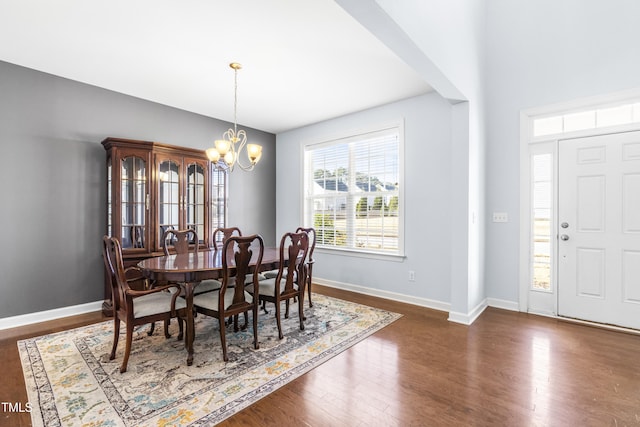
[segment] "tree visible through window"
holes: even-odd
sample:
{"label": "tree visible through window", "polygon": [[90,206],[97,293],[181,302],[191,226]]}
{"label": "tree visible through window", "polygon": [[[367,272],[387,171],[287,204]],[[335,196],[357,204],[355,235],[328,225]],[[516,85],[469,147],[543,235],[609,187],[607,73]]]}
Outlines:
{"label": "tree visible through window", "polygon": [[402,202],[400,198],[401,174],[401,134],[399,126],[389,128],[305,147],[305,225],[311,225],[317,230],[317,246],[322,247],[348,249],[389,254],[402,254],[401,213]]}

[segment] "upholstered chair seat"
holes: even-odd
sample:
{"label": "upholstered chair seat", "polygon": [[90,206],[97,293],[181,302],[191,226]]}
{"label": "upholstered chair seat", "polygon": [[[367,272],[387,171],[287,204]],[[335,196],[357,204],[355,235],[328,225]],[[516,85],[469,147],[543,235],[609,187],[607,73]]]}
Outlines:
{"label": "upholstered chair seat", "polygon": [[[274,295],[275,291],[276,283],[277,278],[269,278],[259,281],[258,291],[260,295]],[[281,293],[285,290],[286,280],[280,280],[279,287],[280,288],[279,292]],[[253,285],[247,285],[247,291],[253,293]],[[296,290],[298,290],[298,286],[295,282],[292,287]]]}
{"label": "upholstered chair seat", "polygon": [[[194,296],[193,300],[193,304],[203,309],[214,310],[218,310],[219,304],[220,292],[210,292]],[[223,306],[226,311],[233,304],[233,300],[234,296],[233,292],[227,292],[224,296],[224,304]],[[253,301],[253,296],[249,293],[245,291],[245,301],[251,304]]]}
{"label": "upholstered chair seat", "polygon": [[[167,292],[160,292],[141,296],[135,299],[133,314],[133,318],[138,318],[155,315],[171,311],[172,297],[171,293]],[[175,302],[175,310],[186,309],[186,303],[184,299],[178,298]]]}
{"label": "upholstered chair seat", "polygon": [[221,286],[221,282],[217,280],[213,279],[207,279],[200,282],[194,289],[194,295],[205,293],[217,290],[219,290]]}

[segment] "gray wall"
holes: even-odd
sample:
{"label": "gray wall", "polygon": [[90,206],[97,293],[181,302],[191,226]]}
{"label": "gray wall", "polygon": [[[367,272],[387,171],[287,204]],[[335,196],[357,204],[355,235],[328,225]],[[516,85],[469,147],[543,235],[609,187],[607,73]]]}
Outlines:
{"label": "gray wall", "polygon": [[[487,0],[487,8],[487,110],[487,166],[486,283],[488,297],[518,302],[519,209],[520,151],[519,116],[520,110],[640,87],[640,24],[640,2],[633,0],[541,0],[531,1]],[[510,223],[491,223],[491,212],[508,212]]]}
{"label": "gray wall", "polygon": [[[100,241],[105,231],[106,189],[105,151],[100,143],[107,136],[149,140],[194,148],[205,149],[229,127],[228,123],[35,71],[0,61],[0,143],[3,164],[0,168],[0,220],[3,242],[0,248],[0,318],[103,300],[103,270]],[[229,224],[241,226],[244,233],[262,233],[267,245],[275,246],[275,135],[247,128],[250,141],[264,145],[262,161],[252,173],[235,170],[230,179]]]}
{"label": "gray wall", "polygon": [[[294,229],[302,223],[302,174],[301,163],[303,148],[306,143],[319,142],[344,135],[357,129],[370,128],[377,123],[388,123],[404,119],[405,133],[405,211],[405,259],[401,261],[374,259],[316,251],[314,270],[315,277],[343,284],[361,286],[374,290],[399,294],[441,302],[449,303],[451,296],[451,222],[450,207],[452,203],[450,170],[452,162],[451,133],[452,106],[437,94],[432,93],[286,132],[277,135],[277,235]],[[408,270],[416,271],[416,282],[408,282]]]}

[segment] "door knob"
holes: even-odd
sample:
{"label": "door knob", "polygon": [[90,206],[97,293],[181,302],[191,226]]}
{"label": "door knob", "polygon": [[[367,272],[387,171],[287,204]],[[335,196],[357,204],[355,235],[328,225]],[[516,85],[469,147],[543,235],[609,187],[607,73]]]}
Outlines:
{"label": "door knob", "polygon": [[561,240],[565,241],[569,240],[569,236],[565,234],[562,234],[560,237]]}

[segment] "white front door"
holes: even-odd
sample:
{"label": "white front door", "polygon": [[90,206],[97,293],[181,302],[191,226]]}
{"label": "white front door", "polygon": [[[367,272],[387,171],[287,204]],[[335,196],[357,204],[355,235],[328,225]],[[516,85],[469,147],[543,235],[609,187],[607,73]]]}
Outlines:
{"label": "white front door", "polygon": [[640,329],[640,131],[559,141],[558,242],[558,314],[562,316],[631,328]]}

